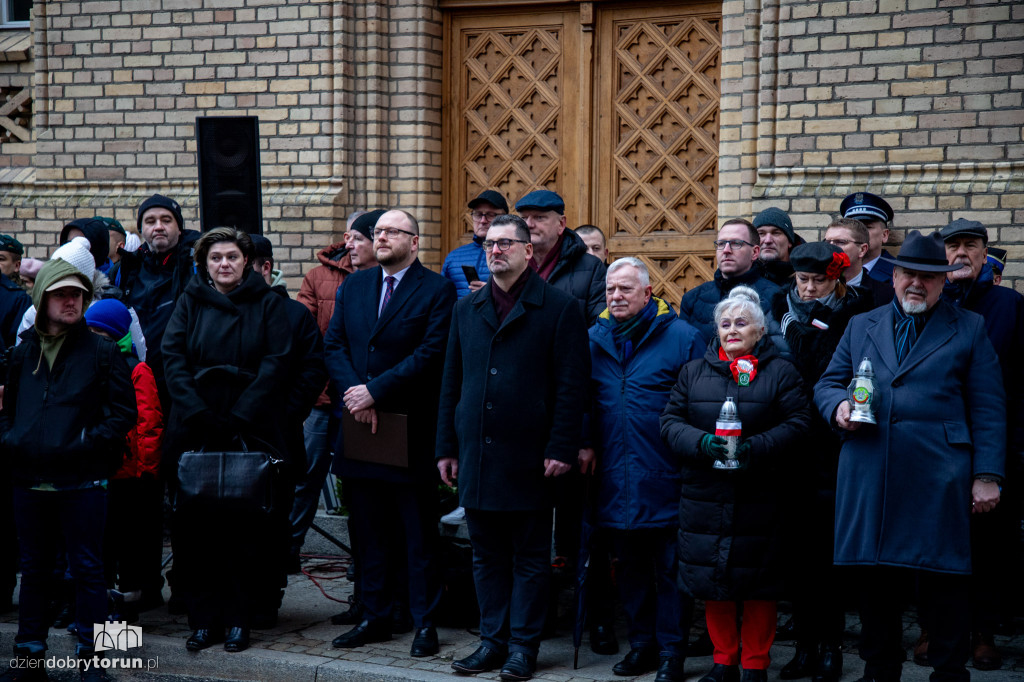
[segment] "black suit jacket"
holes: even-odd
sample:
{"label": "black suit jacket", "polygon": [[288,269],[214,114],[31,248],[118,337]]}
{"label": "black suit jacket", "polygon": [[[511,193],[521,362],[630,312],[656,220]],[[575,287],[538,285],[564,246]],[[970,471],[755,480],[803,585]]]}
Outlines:
{"label": "black suit jacket", "polygon": [[335,471],[343,476],[401,482],[435,480],[437,475],[433,454],[438,402],[445,351],[456,292],[452,282],[426,268],[416,259],[401,280],[379,319],[377,314],[383,277],[381,267],[354,273],[346,278],[336,294],[335,308],[325,339],[325,356],[330,377],[341,397],[349,387],[366,384],[378,410],[409,415],[409,470],[346,459],[339,441]]}

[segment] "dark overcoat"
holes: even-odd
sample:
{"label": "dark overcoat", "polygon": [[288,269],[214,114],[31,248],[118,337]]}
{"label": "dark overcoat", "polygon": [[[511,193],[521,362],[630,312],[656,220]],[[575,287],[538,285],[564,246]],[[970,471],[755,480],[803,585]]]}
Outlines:
{"label": "dark overcoat", "polygon": [[[678,548],[680,589],[696,598],[715,600],[777,599],[783,587],[782,505],[789,490],[787,464],[810,422],[811,409],[799,373],[793,364],[781,357],[767,336],[756,345],[753,353],[758,359],[757,375],[748,386],[738,386],[726,361],[718,360],[719,341],[715,338],[703,357],[683,366],[661,419],[661,434],[670,448],[682,458],[682,482],[679,515],[680,526]],[[713,433],[721,407],[727,396],[734,397],[742,425],[742,438],[751,442],[748,466],[739,470],[714,470],[712,459],[700,452],[699,443],[704,434]]]}
{"label": "dark overcoat", "polygon": [[383,276],[381,266],[350,274],[338,289],[334,311],[325,339],[325,357],[331,381],[341,397],[349,387],[365,384],[378,411],[408,415],[409,469],[344,458],[341,442],[333,471],[345,477],[408,483],[435,481],[437,477],[433,454],[436,430],[438,394],[451,315],[456,296],[453,284],[415,260],[396,287],[388,304],[378,318],[378,312]]}
{"label": "dark overcoat", "polygon": [[894,336],[894,310],[892,304],[852,318],[824,374],[815,387],[815,401],[821,416],[833,423],[838,404],[847,399],[847,387],[863,358],[872,360],[878,404],[876,425],[862,425],[858,430],[845,434],[840,456],[837,481],[835,563],[839,565],[888,565],[964,574],[971,572],[970,521],[973,477],[982,474],[1003,476],[1005,456],[1005,400],[998,361],[980,316],[940,301],[902,364],[897,363]]}
{"label": "dark overcoat", "polygon": [[491,291],[493,281],[457,302],[452,320],[442,386],[436,450],[437,457],[459,457],[458,485],[461,505],[472,510],[497,511],[543,510],[552,504],[550,479],[544,479],[544,459],[573,463],[577,462],[587,381],[590,373],[587,332],[577,299],[549,285],[531,271],[521,295],[504,322],[499,324]]}
{"label": "dark overcoat", "polygon": [[195,274],[175,306],[163,336],[162,347],[165,377],[173,401],[167,431],[167,451],[176,456],[189,449],[203,445],[214,447],[212,440],[232,434],[209,433],[209,422],[203,420],[203,413],[209,412],[244,435],[254,436],[272,447],[278,455],[285,456],[284,419],[288,392],[291,333],[284,300],[274,292],[258,274],[246,268],[243,282],[233,291],[223,294],[206,282],[203,274]]}

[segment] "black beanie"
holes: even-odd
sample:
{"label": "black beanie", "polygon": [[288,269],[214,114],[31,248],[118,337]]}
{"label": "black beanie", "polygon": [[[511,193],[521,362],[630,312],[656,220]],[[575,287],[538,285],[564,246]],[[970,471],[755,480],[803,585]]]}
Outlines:
{"label": "black beanie", "polygon": [[379,209],[360,215],[354,222],[351,229],[355,230],[359,232],[368,239],[373,240],[373,230],[379,218],[388,211]]}
{"label": "black beanie", "polygon": [[180,206],[177,202],[170,198],[159,194],[154,194],[143,202],[138,210],[137,221],[137,227],[141,235],[142,228],[142,221],[145,213],[150,209],[157,207],[165,208],[172,213],[180,231],[184,231],[184,225]]}

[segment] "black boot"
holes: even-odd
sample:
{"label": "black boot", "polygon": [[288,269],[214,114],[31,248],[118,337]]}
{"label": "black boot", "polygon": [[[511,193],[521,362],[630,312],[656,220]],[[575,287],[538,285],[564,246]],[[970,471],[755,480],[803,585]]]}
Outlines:
{"label": "black boot", "polygon": [[843,671],[843,657],[841,649],[838,645],[822,645],[816,669],[811,682],[838,682],[842,675]]}
{"label": "black boot", "polygon": [[779,678],[783,680],[793,680],[812,676],[816,670],[817,662],[817,646],[798,643],[794,657],[782,668],[779,674]]}
{"label": "black boot", "polygon": [[738,666],[734,665],[726,665],[715,663],[707,674],[700,679],[699,682],[740,682],[740,672]]}

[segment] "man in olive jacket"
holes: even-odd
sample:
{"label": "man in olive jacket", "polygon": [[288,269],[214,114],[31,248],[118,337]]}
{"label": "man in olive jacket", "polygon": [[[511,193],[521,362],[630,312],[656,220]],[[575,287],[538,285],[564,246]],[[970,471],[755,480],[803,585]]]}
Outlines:
{"label": "man in olive jacket", "polygon": [[450,332],[441,395],[436,452],[442,479],[451,486],[457,481],[474,553],[474,577],[481,614],[481,646],[470,656],[453,662],[452,667],[462,673],[484,672],[502,666],[501,677],[506,680],[527,680],[533,675],[545,613],[550,575],[552,478],[568,472],[578,453],[586,386],[590,370],[586,328],[577,299],[544,282],[527,264],[533,252],[527,225],[519,216],[499,216],[492,224],[483,243],[492,277],[487,285],[457,302]]}
{"label": "man in olive jacket", "polygon": [[18,633],[15,638],[14,657],[20,666],[38,666],[45,655],[48,630],[53,616],[48,613],[53,570],[58,545],[63,546],[74,582],[77,602],[76,622],[79,657],[94,663],[93,626],[107,618],[107,595],[101,556],[107,510],[106,481],[120,465],[128,432],[136,423],[136,401],[128,367],[115,343],[89,332],[83,314],[93,295],[92,281],[67,262],[56,258],[41,268],[32,293],[37,312],[34,327],[22,334],[23,343],[13,350],[6,383],[0,433],[4,458],[10,462],[13,485],[14,514],[20,547],[22,576]]}

